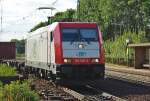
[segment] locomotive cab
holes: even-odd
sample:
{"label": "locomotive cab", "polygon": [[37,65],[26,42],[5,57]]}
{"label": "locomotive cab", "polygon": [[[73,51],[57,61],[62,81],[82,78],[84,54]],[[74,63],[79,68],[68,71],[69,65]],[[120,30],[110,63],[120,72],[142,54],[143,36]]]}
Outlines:
{"label": "locomotive cab", "polygon": [[[61,57],[60,64],[59,62],[57,66],[59,69],[61,74],[59,74],[59,76],[61,75],[61,79],[74,80],[92,80],[97,79],[104,78],[104,69],[105,71],[104,62],[104,54],[102,44],[102,39],[101,34],[97,25],[98,24],[92,23],[60,23],[59,29],[60,35],[60,47],[61,55],[55,57]],[[56,50],[56,53],[59,53],[59,51],[57,52]],[[58,60],[57,58],[56,62]]]}

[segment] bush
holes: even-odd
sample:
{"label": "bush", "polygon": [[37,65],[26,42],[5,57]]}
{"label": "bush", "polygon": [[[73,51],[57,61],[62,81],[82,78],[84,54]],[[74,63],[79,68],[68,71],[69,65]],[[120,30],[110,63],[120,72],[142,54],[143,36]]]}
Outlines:
{"label": "bush", "polygon": [[10,83],[12,84],[8,84],[3,87],[0,91],[0,101],[39,101],[39,97],[37,93],[34,92],[36,91],[31,91],[31,89],[28,82],[24,81],[26,82],[21,83],[18,81],[14,81],[12,82]]}
{"label": "bush", "polygon": [[17,75],[17,71],[13,68],[4,64],[0,64],[0,76],[16,76]]}
{"label": "bush", "polygon": [[[132,41],[132,43],[141,43],[146,42],[145,35],[145,33],[144,32],[140,32],[139,34],[129,32],[125,32],[123,35],[119,36],[116,37],[114,41],[113,40],[109,40],[105,41],[104,45],[105,49],[106,57],[106,62],[116,63],[116,60],[124,59],[124,61],[127,61],[128,54],[127,53],[127,48],[125,40],[128,38],[130,38]],[[133,50],[131,49],[129,49],[129,56],[131,59],[133,52]],[[107,60],[108,58],[108,62]]]}
{"label": "bush", "polygon": [[0,100],[1,101],[1,99],[5,99],[2,97],[4,97],[3,90],[3,84],[4,83],[0,82]]}
{"label": "bush", "polygon": [[21,59],[19,60],[25,59],[25,54],[16,54],[16,59]]}

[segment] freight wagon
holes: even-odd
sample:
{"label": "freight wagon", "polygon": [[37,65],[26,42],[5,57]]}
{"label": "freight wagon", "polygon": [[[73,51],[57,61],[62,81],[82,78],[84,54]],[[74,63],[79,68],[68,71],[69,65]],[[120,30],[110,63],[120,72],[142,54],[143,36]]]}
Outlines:
{"label": "freight wagon", "polygon": [[99,28],[97,24],[95,23],[72,22],[71,22],[56,22],[50,25],[39,29],[34,32],[30,33],[27,35],[26,46],[26,58],[25,63],[27,71],[34,73],[39,76],[43,77],[50,78],[57,83],[68,81],[80,81],[93,80],[97,79],[104,78],[105,70],[104,51],[102,41],[102,36]]}
{"label": "freight wagon", "polygon": [[0,60],[13,59],[17,58],[16,57],[16,47],[15,42],[0,42]]}

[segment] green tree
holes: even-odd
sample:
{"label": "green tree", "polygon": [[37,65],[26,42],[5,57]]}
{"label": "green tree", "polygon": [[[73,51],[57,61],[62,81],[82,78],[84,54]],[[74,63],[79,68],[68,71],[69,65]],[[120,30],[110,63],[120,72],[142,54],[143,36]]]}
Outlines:
{"label": "green tree", "polygon": [[31,32],[32,32],[41,27],[47,26],[49,24],[46,22],[40,22],[40,23],[33,27],[30,31]]}
{"label": "green tree", "polygon": [[139,33],[140,30],[144,31],[145,27],[149,21],[150,17],[150,1],[148,0],[80,0],[80,12],[81,20],[84,21],[94,21],[98,23],[100,25],[105,37],[109,36],[108,35],[108,34],[112,34],[112,36],[119,33],[120,34],[122,34],[124,30],[125,31],[129,31]]}
{"label": "green tree", "polygon": [[25,52],[25,40],[23,38],[22,40],[12,39],[11,42],[15,42],[16,44],[17,54],[24,54]]}
{"label": "green tree", "polygon": [[[32,32],[41,27],[47,26],[48,25],[54,22],[59,22],[63,20],[65,21],[66,20],[67,21],[72,21],[76,16],[76,11],[73,9],[68,9],[67,11],[63,12],[58,12],[53,16],[55,17],[50,17],[48,23],[47,21],[45,22],[41,22],[30,30],[30,32]],[[65,20],[64,20],[64,19],[65,19]]]}
{"label": "green tree", "polygon": [[[150,23],[150,0],[80,0],[80,5],[77,11],[70,9],[64,12],[57,12],[53,18],[51,18],[51,24],[52,22],[61,21],[65,18],[69,19],[76,18],[77,12],[78,11],[80,11],[79,17],[80,15],[80,21],[91,22],[97,22],[99,25],[103,33],[103,37],[106,39],[108,36],[112,37],[116,37],[117,34],[121,35],[123,32],[128,31],[139,33],[140,31],[144,31],[147,24]],[[40,27],[45,26],[47,25],[45,21],[44,24],[38,24],[38,25],[34,27],[34,30]]]}

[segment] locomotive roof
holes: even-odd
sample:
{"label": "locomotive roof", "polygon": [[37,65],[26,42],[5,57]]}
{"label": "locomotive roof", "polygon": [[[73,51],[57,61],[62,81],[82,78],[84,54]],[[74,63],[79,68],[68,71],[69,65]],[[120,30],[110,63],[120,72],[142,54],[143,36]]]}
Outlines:
{"label": "locomotive roof", "polygon": [[58,24],[58,22],[56,22],[52,24],[44,27],[42,27],[33,32],[29,33],[27,36],[35,35],[41,33],[42,33],[46,31],[53,31]]}
{"label": "locomotive roof", "polygon": [[61,23],[87,23],[96,24],[96,22],[58,22]]}
{"label": "locomotive roof", "polygon": [[50,25],[43,27],[40,28],[35,31],[28,34],[27,36],[31,36],[34,35],[45,32],[46,31],[50,31],[50,32],[54,30],[56,26],[60,23],[60,24],[63,23],[86,23],[84,24],[88,23],[92,24],[96,24],[96,22],[55,22]]}

